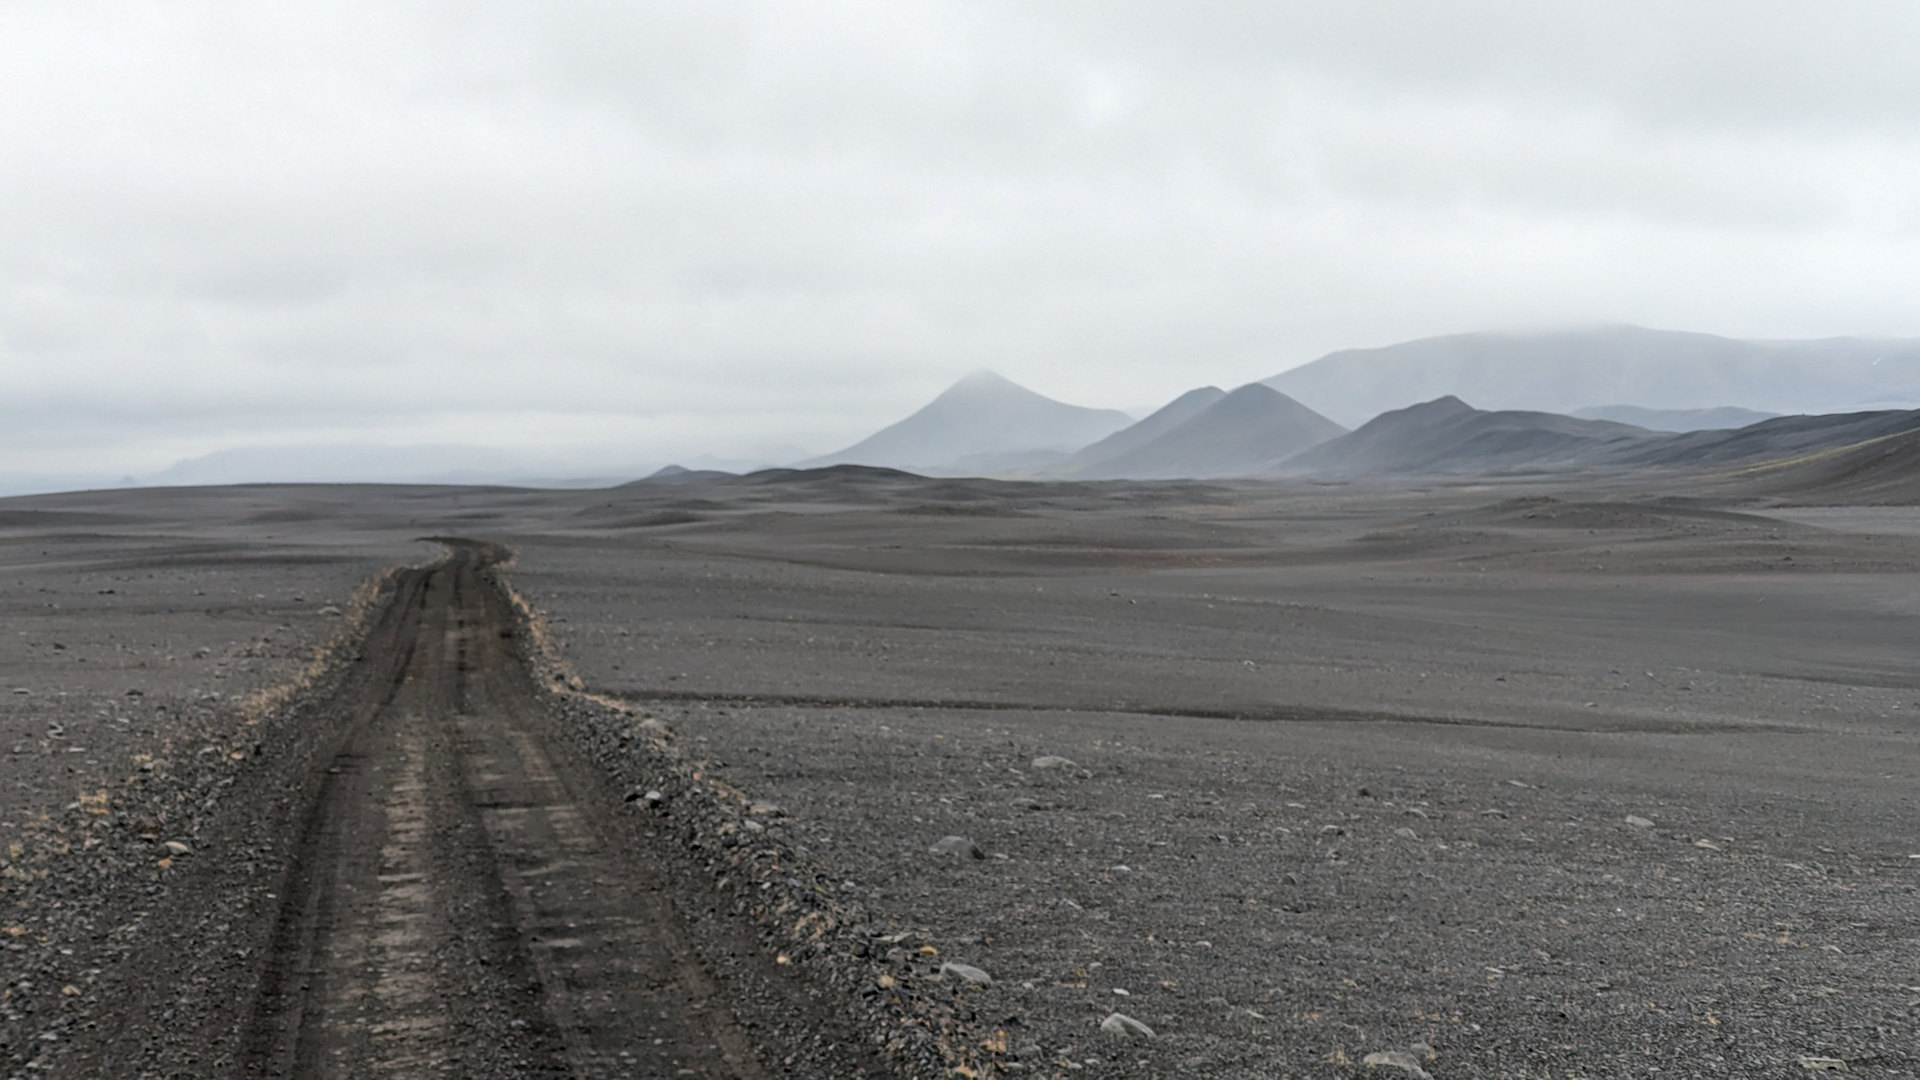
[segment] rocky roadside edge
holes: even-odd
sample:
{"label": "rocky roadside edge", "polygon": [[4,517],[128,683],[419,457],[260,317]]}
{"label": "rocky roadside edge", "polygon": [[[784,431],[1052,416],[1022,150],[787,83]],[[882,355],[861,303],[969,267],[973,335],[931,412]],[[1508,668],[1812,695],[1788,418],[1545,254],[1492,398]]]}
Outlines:
{"label": "rocky roadside edge", "polygon": [[[217,993],[216,968],[248,961],[246,956],[197,955],[180,983],[158,988],[142,957],[200,948],[228,937],[258,890],[224,891],[211,887],[233,877],[277,881],[288,848],[251,826],[259,791],[285,791],[308,768],[321,725],[305,723],[308,703],[328,700],[355,659],[371,625],[388,604],[401,568],[395,566],[366,578],[344,606],[340,628],[319,646],[298,678],[247,697],[223,702],[184,694],[149,695],[148,706],[168,712],[168,729],[157,754],[139,756],[135,771],[117,785],[77,799],[59,820],[50,820],[32,847],[9,848],[4,867],[4,913],[0,913],[0,1059],[9,1075],[192,1075],[220,1048],[196,1043],[232,1024],[233,1001]],[[139,1061],[121,1059],[130,1037],[139,1039]],[[129,1032],[136,1017],[154,1025],[147,1032]]]}
{"label": "rocky roadside edge", "polygon": [[969,1002],[964,980],[940,977],[941,958],[931,945],[914,946],[910,930],[879,925],[859,903],[833,895],[834,880],[787,839],[793,827],[778,808],[759,803],[714,775],[680,746],[665,722],[621,700],[591,692],[561,656],[543,616],[507,580],[508,563],[494,577],[517,611],[529,662],[556,715],[577,747],[627,788],[628,805],[667,841],[678,872],[700,878],[675,894],[676,905],[697,926],[703,897],[737,922],[752,926],[765,953],[836,992],[853,1026],[903,1077],[997,1078],[1009,1039]]}

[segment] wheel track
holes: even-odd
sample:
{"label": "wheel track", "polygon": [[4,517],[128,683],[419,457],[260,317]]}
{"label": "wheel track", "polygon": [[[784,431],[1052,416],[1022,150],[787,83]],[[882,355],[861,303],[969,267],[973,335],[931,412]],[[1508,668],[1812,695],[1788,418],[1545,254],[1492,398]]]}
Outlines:
{"label": "wheel track", "polygon": [[306,817],[234,1074],[293,1077],[457,1075],[762,1077],[768,1075],[723,986],[707,973],[655,870],[622,845],[600,780],[543,739],[534,720],[541,707],[514,641],[512,606],[484,573],[501,552],[477,544],[451,543],[447,561],[408,573],[360,657],[363,673],[347,681],[331,709],[347,734],[326,765],[315,803]]}

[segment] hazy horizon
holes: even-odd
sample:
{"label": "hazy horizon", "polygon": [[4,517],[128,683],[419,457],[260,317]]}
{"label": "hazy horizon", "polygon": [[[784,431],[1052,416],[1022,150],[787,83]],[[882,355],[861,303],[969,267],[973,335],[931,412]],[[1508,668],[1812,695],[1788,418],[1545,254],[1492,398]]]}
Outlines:
{"label": "hazy horizon", "polygon": [[1920,337],[1908,282],[1920,242],[1920,124],[1905,106],[1920,86],[1904,47],[1920,30],[1920,8],[1630,4],[1542,7],[1488,1],[1429,8],[1382,4],[737,4],[686,6],[17,4],[0,11],[0,196],[0,364],[7,373],[0,478],[152,476],[181,461],[248,446],[479,446],[530,462],[644,464],[834,452],[917,408],[966,372],[984,367],[1073,405],[1138,410],[1200,385],[1240,386],[1340,350],[1459,332],[1623,323],[1751,338]]}

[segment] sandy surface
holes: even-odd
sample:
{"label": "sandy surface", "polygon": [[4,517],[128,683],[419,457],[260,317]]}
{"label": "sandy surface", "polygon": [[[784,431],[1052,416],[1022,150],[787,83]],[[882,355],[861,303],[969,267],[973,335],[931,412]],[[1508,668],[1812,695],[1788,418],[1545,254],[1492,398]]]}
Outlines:
{"label": "sandy surface", "polygon": [[[1829,1057],[1862,1076],[1920,1074],[1920,842],[1914,835],[1920,682],[1911,669],[1920,594],[1920,532],[1896,511],[1768,511],[1559,489],[1467,485],[1412,491],[1205,485],[1010,485],[837,479],[542,494],[421,489],[250,489],[195,495],[191,512],[155,496],[10,500],[0,548],[6,683],[7,779],[31,794],[11,831],[40,814],[98,842],[97,878],[74,841],[8,860],[6,1060],[58,1068],[57,1047],[112,1016],[91,988],[124,962],[109,928],[142,925],[96,884],[139,882],[155,911],[168,904],[168,872],[153,870],[157,832],[123,808],[115,775],[216,818],[222,779],[271,768],[274,746],[240,746],[232,698],[294,678],[375,568],[423,557],[426,532],[471,534],[513,547],[512,584],[545,614],[555,649],[585,691],[671,726],[666,752],[607,750],[606,771],[636,785],[680,766],[768,804],[753,824],[866,941],[816,961],[861,1008],[927,1012],[961,1065],[1004,1075],[1359,1076],[1368,1054],[1397,1051],[1438,1076],[1792,1076]],[[140,773],[134,754],[171,762],[204,737],[219,768]],[[1153,1039],[1105,1035],[1097,1025],[1116,1011],[1154,1028]],[[985,969],[993,985],[966,988],[936,974],[947,960]],[[113,524],[22,517],[55,512],[122,515]],[[74,799],[97,782],[112,793],[104,814]],[[58,748],[52,730],[118,733]],[[947,835],[966,838],[959,856],[928,851]]]}

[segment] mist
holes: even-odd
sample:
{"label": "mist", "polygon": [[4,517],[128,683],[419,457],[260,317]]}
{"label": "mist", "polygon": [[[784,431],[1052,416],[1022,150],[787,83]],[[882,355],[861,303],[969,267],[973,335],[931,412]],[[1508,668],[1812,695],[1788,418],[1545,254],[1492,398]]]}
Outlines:
{"label": "mist", "polygon": [[984,367],[1076,405],[1143,411],[1199,384],[1242,385],[1339,350],[1446,333],[1619,322],[1753,338],[1918,334],[1909,281],[1920,247],[1920,71],[1909,55],[1920,14],[1904,6],[1599,5],[1143,4],[279,4],[22,4],[0,11],[0,335],[0,476],[148,478],[183,460],[245,447],[474,446],[563,470],[639,467],[703,455],[742,463],[830,452],[909,412],[965,372]]}

